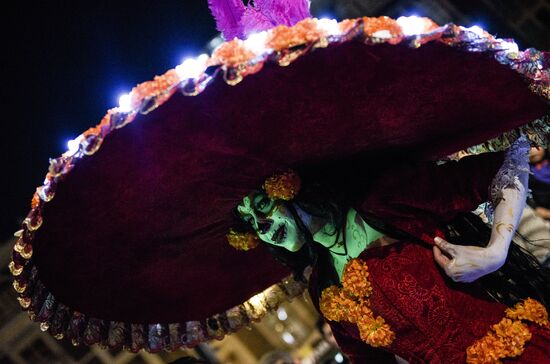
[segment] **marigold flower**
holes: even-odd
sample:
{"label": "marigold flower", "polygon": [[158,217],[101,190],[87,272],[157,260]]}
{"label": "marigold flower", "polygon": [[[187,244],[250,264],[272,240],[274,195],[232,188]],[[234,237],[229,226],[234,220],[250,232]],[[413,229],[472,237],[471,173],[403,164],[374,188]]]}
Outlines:
{"label": "marigold flower", "polygon": [[[505,317],[498,323],[492,326],[490,331],[483,337],[467,348],[467,364],[496,363],[500,363],[500,359],[513,357],[517,357],[523,353],[525,343],[531,339],[532,335],[527,326],[519,320],[515,320]],[[515,306],[514,309],[508,309],[507,314],[519,306],[525,307],[524,303]],[[533,301],[526,304],[533,305]]]}
{"label": "marigold flower", "polygon": [[357,324],[359,331],[361,339],[370,345],[374,347],[386,347],[390,345],[395,338],[395,334],[385,322],[383,318],[379,316],[375,318],[368,316],[364,316],[357,319]]}
{"label": "marigold flower", "polygon": [[31,202],[31,208],[33,209],[37,208],[40,204],[41,200],[39,195],[36,191],[33,195]]}
{"label": "marigold flower", "polygon": [[359,259],[352,259],[345,265],[342,281],[343,287],[347,294],[357,299],[367,297],[372,293],[372,288],[368,279],[369,274],[367,264]]}
{"label": "marigold flower", "polygon": [[221,45],[214,51],[212,56],[212,60],[214,64],[224,64],[230,66],[234,66],[244,64],[254,58],[254,53],[247,48],[245,46],[243,41],[236,38],[228,42],[226,42]]}
{"label": "marigold flower", "polygon": [[504,344],[504,349],[505,357],[513,357],[521,355],[523,351],[524,344],[531,339],[531,334],[527,326],[519,321],[513,321],[507,318],[505,318],[491,327]]}
{"label": "marigold flower", "polygon": [[316,19],[309,18],[305,18],[293,26],[294,32],[295,30],[296,37],[306,42],[314,42],[320,39],[321,37],[326,36],[326,31],[318,27]]}
{"label": "marigold flower", "polygon": [[325,318],[334,321],[345,321],[356,324],[359,330],[361,339],[373,347],[385,347],[391,345],[395,337],[395,334],[381,316],[376,317],[369,306],[369,302],[367,298],[371,293],[372,289],[368,280],[368,272],[366,263],[358,259],[353,259],[349,261],[344,269],[344,274],[342,279],[343,289],[333,285],[323,290],[319,303],[320,309]]}
{"label": "marigold flower", "polygon": [[268,47],[278,51],[306,43],[318,41],[321,37],[326,36],[326,32],[318,27],[316,20],[307,18],[290,27],[281,25],[274,28],[269,31],[268,39],[266,43]]}
{"label": "marigold flower", "polygon": [[541,326],[544,326],[548,324],[548,314],[544,306],[539,302],[531,298],[527,298],[522,302],[516,304],[513,308],[509,308],[505,311],[508,318],[521,320],[525,320],[533,322]]}
{"label": "marigold flower", "polygon": [[345,34],[347,33],[357,25],[357,19],[344,19],[338,24],[341,31]]}
{"label": "marigold flower", "polygon": [[492,333],[488,333],[483,339],[478,340],[466,350],[467,356],[466,360],[467,364],[478,364],[501,363],[499,359],[504,358],[505,356],[505,351],[504,344],[501,339]]}
{"label": "marigold flower", "polygon": [[247,251],[256,247],[259,243],[259,239],[256,233],[250,232],[243,233],[237,232],[231,229],[226,237],[230,245],[236,249],[239,250]]}
{"label": "marigold flower", "polygon": [[301,186],[301,182],[300,178],[296,172],[292,171],[288,171],[269,178],[266,180],[263,186],[266,193],[270,199],[274,200],[278,199],[288,201],[293,199],[297,195],[299,191]]}
{"label": "marigold flower", "polygon": [[347,321],[353,323],[355,322],[357,306],[357,302],[356,302],[342,294],[341,289],[334,285],[323,290],[319,301],[320,311],[326,319],[333,321]]}
{"label": "marigold flower", "polygon": [[364,29],[364,34],[370,37],[373,36],[376,32],[385,30],[389,32],[391,37],[390,43],[398,43],[401,39],[403,35],[401,28],[398,23],[394,20],[385,16],[380,17],[363,17]]}

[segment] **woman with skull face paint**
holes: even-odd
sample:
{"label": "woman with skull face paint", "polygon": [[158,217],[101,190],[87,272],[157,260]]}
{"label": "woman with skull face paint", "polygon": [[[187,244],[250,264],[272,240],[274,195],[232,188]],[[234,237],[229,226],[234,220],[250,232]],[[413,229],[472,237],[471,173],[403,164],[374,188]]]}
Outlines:
{"label": "woman with skull face paint", "polygon": [[[511,247],[508,260],[500,269],[471,283],[465,283],[497,268],[503,262],[517,214],[515,203],[521,201],[521,169],[505,167],[493,192],[496,222],[493,234],[465,213],[489,199],[487,189],[503,162],[503,154],[523,131],[532,145],[539,145],[549,130],[547,75],[550,58],[535,50],[518,52],[515,44],[480,31],[451,24],[440,26],[428,19],[357,18],[338,22],[308,18],[308,2],[255,2],[247,7],[238,1],[225,1],[212,9],[227,40],[209,57],[199,57],[138,86],[99,122],[72,141],[77,147],[52,160],[43,184],[36,190],[13,251],[10,269],[21,306],[52,335],[91,345],[97,344],[156,352],[188,347],[238,331],[304,290],[305,280],[288,278],[289,270],[274,262],[265,245],[293,266],[296,278],[305,278],[304,267],[314,266],[309,283],[313,298],[331,324],[343,350],[361,364],[374,356],[393,361],[392,352],[412,362],[465,362],[487,362],[520,356],[523,362],[545,362],[549,346],[544,340],[547,318],[543,306],[533,300],[517,301],[528,296],[545,299],[536,289],[547,283],[531,262]],[[291,167],[301,174],[304,189],[283,184],[280,196],[271,188],[251,193],[268,175]],[[269,243],[246,254],[227,245],[226,235],[233,246],[252,248],[260,237]],[[232,208],[249,231],[243,235],[237,234]],[[410,35],[410,22],[421,26]],[[266,30],[245,40],[239,39],[260,30]],[[240,33],[241,24],[252,25]],[[236,6],[236,14],[225,13]]]}
{"label": "woman with skull face paint", "polygon": [[[395,340],[380,346],[387,351],[376,349],[366,350],[356,342],[364,338],[361,331],[343,320],[329,321],[342,348],[354,362],[373,360],[394,362],[393,353],[411,360],[417,355],[425,360],[462,361],[466,349],[461,342],[467,342],[472,332],[479,332],[505,304],[512,306],[522,298],[535,297],[544,303],[550,300],[549,294],[545,288],[549,280],[535,260],[512,243],[509,259],[504,259],[525,200],[528,144],[520,140],[507,154],[503,164],[492,182],[495,223],[492,232],[474,214],[460,214],[439,232],[432,252],[420,241],[427,238],[418,232],[431,230],[433,213],[448,213],[453,209],[465,211],[467,207],[473,208],[483,194],[481,186],[494,174],[495,156],[485,157],[486,161],[477,165],[478,171],[473,171],[466,160],[457,166],[431,168],[426,165],[393,168],[372,177],[374,190],[366,199],[371,214],[361,215],[353,208],[325,211],[321,205],[335,206],[343,202],[319,202],[320,198],[331,199],[326,195],[312,197],[307,187],[291,201],[271,200],[264,191],[254,191],[237,206],[237,214],[258,233],[259,238],[270,246],[271,251],[300,275],[307,264],[315,266],[309,288],[314,302],[329,320],[318,300],[327,287],[343,284],[345,265],[353,258],[360,258],[369,268],[369,279],[373,292],[369,298],[371,311],[384,314],[386,324],[397,333]],[[442,190],[433,190],[448,196],[450,207],[446,212],[439,207],[428,207],[422,203],[425,188],[413,183],[404,193],[409,203],[387,215],[393,201],[380,201],[379,197],[388,180],[405,180],[413,170],[416,177],[420,171],[439,181],[444,174],[453,181]],[[437,333],[436,337],[454,336],[456,341],[436,350],[419,344],[427,339],[423,333],[430,325],[431,335]],[[537,337],[522,362],[538,361],[545,344]],[[429,311],[445,312],[434,326]],[[425,306],[429,312],[407,313],[407,308]],[[470,282],[477,280],[475,284],[454,283],[443,277],[437,265],[455,282]],[[489,303],[481,298],[488,293],[501,303]],[[472,176],[480,181],[463,190]],[[474,363],[475,348],[471,348],[468,359]],[[383,220],[371,215],[386,210]],[[457,245],[444,241],[443,237],[455,241]],[[476,307],[476,312],[470,312],[468,307]],[[415,220],[410,225],[404,219]],[[410,212],[419,216],[411,219]],[[404,289],[409,293],[399,294]],[[455,327],[446,327],[452,322]]]}

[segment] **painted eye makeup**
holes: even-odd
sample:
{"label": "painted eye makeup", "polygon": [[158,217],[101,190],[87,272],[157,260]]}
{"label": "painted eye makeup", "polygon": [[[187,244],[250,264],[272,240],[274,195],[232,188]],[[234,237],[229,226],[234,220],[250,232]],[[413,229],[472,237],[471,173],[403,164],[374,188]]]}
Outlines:
{"label": "painted eye makeup", "polygon": [[260,193],[253,197],[253,207],[255,210],[264,214],[268,214],[272,209],[274,205],[274,202],[266,195],[262,193]]}

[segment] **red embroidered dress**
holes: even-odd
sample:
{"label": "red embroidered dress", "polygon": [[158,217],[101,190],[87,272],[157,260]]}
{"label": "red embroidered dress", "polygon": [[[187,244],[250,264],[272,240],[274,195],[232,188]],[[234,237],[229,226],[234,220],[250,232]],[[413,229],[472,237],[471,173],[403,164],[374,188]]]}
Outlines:
{"label": "red embroidered dress", "polygon": [[[431,163],[397,164],[371,177],[369,192],[358,211],[374,215],[387,223],[427,242],[423,245],[417,241],[401,241],[392,245],[367,249],[358,257],[368,264],[369,279],[373,289],[369,301],[372,311],[384,319],[396,336],[391,345],[383,349],[373,349],[361,340],[356,324],[341,322],[330,322],[335,336],[342,349],[354,363],[381,362],[394,362],[394,353],[413,363],[465,363],[466,351],[475,341],[484,337],[493,325],[499,322],[505,315],[506,306],[492,301],[476,284],[456,283],[445,276],[435,263],[430,245],[434,236],[441,233],[441,224],[451,219],[457,212],[474,210],[479,203],[487,200],[489,187],[502,162],[502,154],[491,153],[440,166]],[[550,331],[530,324],[532,339],[526,343],[524,353],[514,360],[523,363],[550,363]],[[317,306],[316,288],[318,283],[315,271],[309,286]]]}

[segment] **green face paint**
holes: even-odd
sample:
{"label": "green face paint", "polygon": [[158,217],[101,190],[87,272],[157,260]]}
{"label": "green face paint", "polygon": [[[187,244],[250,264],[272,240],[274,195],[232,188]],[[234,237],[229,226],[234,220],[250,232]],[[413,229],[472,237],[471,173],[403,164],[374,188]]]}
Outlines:
{"label": "green face paint", "polygon": [[263,191],[256,191],[251,194],[243,198],[242,203],[237,206],[237,210],[244,221],[252,226],[261,240],[267,243],[285,248],[290,251],[294,252],[300,249],[305,243],[305,239],[299,230],[292,214],[284,204],[277,201],[272,201]]}

